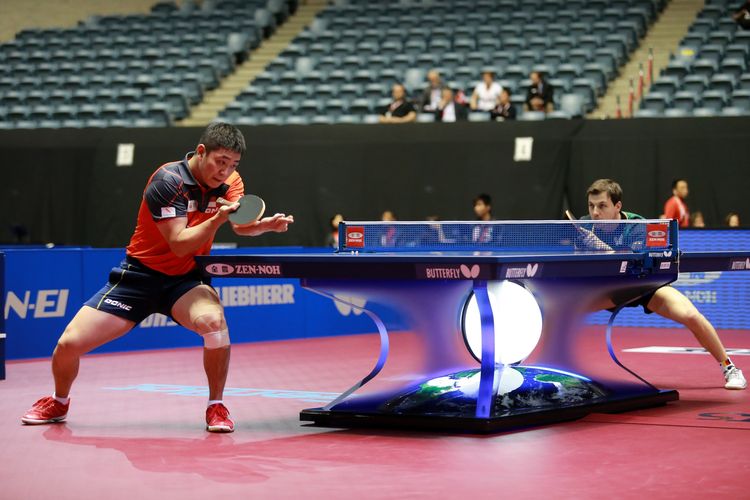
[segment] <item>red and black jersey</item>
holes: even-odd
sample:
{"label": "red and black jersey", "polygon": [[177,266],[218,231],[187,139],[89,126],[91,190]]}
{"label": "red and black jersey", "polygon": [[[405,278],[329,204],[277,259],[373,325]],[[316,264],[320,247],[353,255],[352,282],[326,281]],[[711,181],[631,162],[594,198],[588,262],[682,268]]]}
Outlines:
{"label": "red and black jersey", "polygon": [[199,224],[212,217],[219,210],[215,199],[222,197],[229,201],[237,201],[244,193],[244,183],[237,172],[232,173],[223,185],[214,189],[206,189],[197,182],[189,169],[188,160],[194,153],[187,154],[182,161],[167,163],[154,172],[147,183],[139,209],[136,228],[126,249],[127,255],[135,258],[148,267],[168,275],[182,275],[195,268],[194,255],[207,255],[213,242],[213,237],[192,254],[180,257],[174,254],[156,225],[159,221],[177,217],[185,218],[186,227],[191,227]]}

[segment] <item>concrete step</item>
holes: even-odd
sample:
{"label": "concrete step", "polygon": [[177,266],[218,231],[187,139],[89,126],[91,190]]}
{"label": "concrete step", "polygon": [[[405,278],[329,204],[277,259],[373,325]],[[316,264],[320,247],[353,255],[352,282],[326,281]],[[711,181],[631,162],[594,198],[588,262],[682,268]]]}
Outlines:
{"label": "concrete step", "polygon": [[[641,68],[647,72],[648,63],[649,47],[654,47],[653,62],[653,74],[655,79],[661,70],[669,61],[670,54],[676,50],[680,41],[705,3],[701,0],[673,0],[667,4],[661,15],[651,27],[638,48],[631,56],[630,61],[621,68],[619,77],[610,84],[605,95],[599,100],[597,109],[589,114],[589,118],[601,118],[614,116],[617,106],[616,101],[619,96],[623,113],[628,112],[624,109],[627,105],[632,80],[636,93]],[[647,89],[644,84],[644,94]]]}

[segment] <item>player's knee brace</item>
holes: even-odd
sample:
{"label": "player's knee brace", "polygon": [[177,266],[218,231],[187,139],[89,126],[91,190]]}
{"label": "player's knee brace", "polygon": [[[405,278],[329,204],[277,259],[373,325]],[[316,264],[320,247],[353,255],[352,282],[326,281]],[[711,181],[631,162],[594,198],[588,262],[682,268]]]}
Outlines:
{"label": "player's knee brace", "polygon": [[230,340],[228,331],[225,327],[225,329],[208,333],[202,334],[204,341],[204,347],[207,349],[217,349],[230,346]]}
{"label": "player's knee brace", "polygon": [[216,349],[229,346],[230,342],[228,331],[221,315],[212,313],[203,315],[195,319],[194,324],[196,331],[204,338],[204,347],[207,349]]}

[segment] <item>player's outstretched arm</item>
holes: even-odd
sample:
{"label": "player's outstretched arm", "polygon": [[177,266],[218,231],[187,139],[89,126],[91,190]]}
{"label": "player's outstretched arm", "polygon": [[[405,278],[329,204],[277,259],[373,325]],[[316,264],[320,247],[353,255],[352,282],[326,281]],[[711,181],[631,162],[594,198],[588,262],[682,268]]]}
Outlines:
{"label": "player's outstretched arm", "polygon": [[243,225],[232,224],[232,228],[237,235],[246,236],[257,236],[269,232],[275,232],[279,233],[288,231],[288,225],[294,222],[293,215],[288,215],[281,213],[277,213],[272,216],[263,218],[258,221]]}
{"label": "player's outstretched arm", "polygon": [[576,225],[577,234],[576,243],[576,247],[582,250],[593,250],[609,252],[613,251],[612,247],[611,247],[594,234],[594,232],[579,225]]}

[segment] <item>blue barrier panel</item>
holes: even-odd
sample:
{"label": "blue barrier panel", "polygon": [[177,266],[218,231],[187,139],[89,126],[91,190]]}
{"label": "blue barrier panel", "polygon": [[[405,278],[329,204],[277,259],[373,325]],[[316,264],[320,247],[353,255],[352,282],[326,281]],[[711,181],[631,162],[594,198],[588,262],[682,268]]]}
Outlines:
{"label": "blue barrier panel", "polygon": [[[37,249],[21,248],[8,251],[8,267],[13,269],[6,277],[5,314],[7,321],[7,359],[20,359],[50,356],[61,333],[83,303],[106,282],[110,268],[118,266],[124,255],[124,249]],[[375,332],[376,328],[368,317],[302,288],[297,279],[217,279],[213,283],[223,303],[233,343]],[[203,345],[201,338],[163,315],[152,315],[124,336],[99,348],[93,352],[115,352]],[[393,329],[404,329],[394,312],[377,305],[371,305]],[[226,253],[250,253],[259,249],[222,250]],[[290,252],[289,248],[267,249],[262,251]],[[294,252],[322,250],[306,250],[294,248]]]}
{"label": "blue barrier panel", "polygon": [[[750,329],[750,272],[727,272],[714,271],[706,272],[680,273],[679,278],[672,286],[686,295],[716,328],[725,329]],[[726,251],[750,249],[750,230],[684,230],[679,233],[681,251]],[[626,308],[617,317],[618,326],[662,328],[677,328],[682,326],[655,314],[644,314],[641,308]],[[590,315],[587,323],[605,325],[611,314],[605,311]]]}
{"label": "blue barrier panel", "polygon": [[50,356],[58,338],[82,301],[82,249],[72,248],[63,249],[5,249],[5,294],[4,315],[6,323],[7,359],[43,357]]}
{"label": "blue barrier panel", "polygon": [[[0,380],[5,379],[5,349],[6,333],[5,324],[5,313],[0,316]],[[4,264],[5,258],[4,254],[0,251],[0,305],[2,306],[0,309],[4,311],[5,307],[5,300],[4,283],[5,285],[4,272],[5,268]]]}

